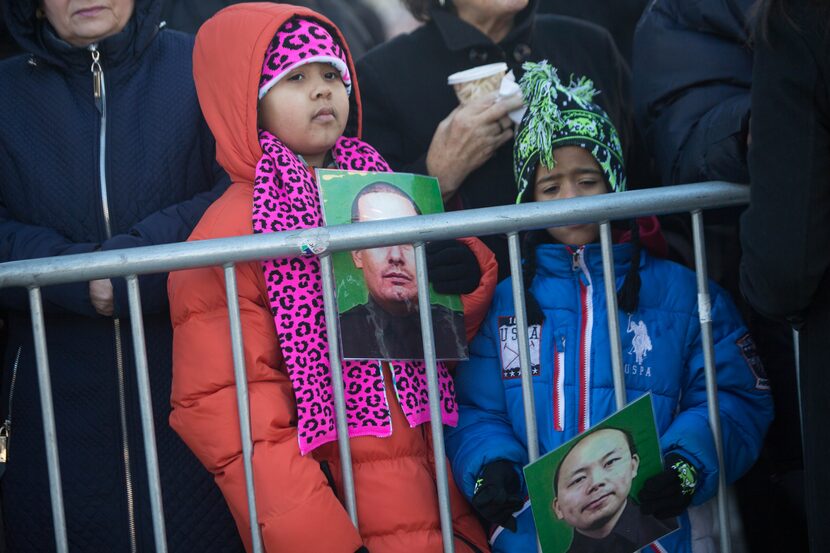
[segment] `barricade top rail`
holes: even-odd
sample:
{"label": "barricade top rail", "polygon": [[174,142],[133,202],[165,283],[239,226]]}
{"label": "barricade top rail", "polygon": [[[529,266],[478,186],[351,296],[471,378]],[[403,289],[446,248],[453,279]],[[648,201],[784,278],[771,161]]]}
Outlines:
{"label": "barricade top rail", "polygon": [[314,253],[319,254],[404,243],[413,243],[462,237],[501,234],[550,226],[598,222],[743,205],[749,203],[749,188],[744,185],[715,181],[562,200],[485,208],[372,222],[324,227],[297,231],[216,239],[10,262],[0,264],[0,287],[38,287],[69,282],[154,273]]}

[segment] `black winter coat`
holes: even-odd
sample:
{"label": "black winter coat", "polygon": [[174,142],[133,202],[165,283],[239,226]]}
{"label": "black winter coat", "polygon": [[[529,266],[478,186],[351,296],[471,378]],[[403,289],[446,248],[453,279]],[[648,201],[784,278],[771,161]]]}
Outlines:
{"label": "black winter coat", "polygon": [[636,117],[655,160],[663,184],[676,184],[718,179],[736,182],[749,182],[746,167],[746,138],[748,130],[752,60],[747,23],[750,8],[755,0],[656,0],[646,9],[636,30],[633,57],[633,95]]}
{"label": "black winter coat", "polygon": [[[535,16],[536,2],[532,3],[516,17],[514,29],[498,44],[494,44],[486,35],[449,12],[432,8],[430,21],[410,34],[400,36],[375,49],[358,61],[357,70],[360,78],[364,115],[364,139],[378,149],[396,171],[426,174],[426,155],[438,124],[459,104],[452,89],[447,83],[448,75],[474,66],[505,61],[518,80],[523,73],[522,62],[548,59],[566,77],[571,74],[590,77],[601,93],[596,100],[607,112],[619,130],[624,147],[629,141],[631,123],[628,108],[629,73],[608,31],[593,24],[564,16]],[[457,195],[463,209],[514,204],[517,192],[512,163],[513,145],[512,139],[463,182]],[[501,235],[481,238],[497,255],[500,279],[508,275],[509,269],[506,238]]]}
{"label": "black winter coat", "polygon": [[1,11],[0,13],[0,60],[15,54],[20,53],[20,49],[11,37],[7,29]]}
{"label": "black winter coat", "polygon": [[[90,51],[62,42],[46,22],[35,17],[36,1],[2,0],[3,16],[12,34],[28,53],[0,62],[0,262],[184,241],[209,204],[227,187],[229,180],[214,161],[214,142],[201,115],[192,80],[192,37],[159,28],[159,3],[155,0],[137,0],[134,15],[123,31],[98,44],[105,85],[102,102],[94,101]],[[124,279],[113,280],[117,321],[97,315],[90,304],[87,282],[43,288],[46,329],[69,545],[71,551],[130,551],[130,527],[135,526],[137,551],[153,551],[152,527]],[[140,278],[169,551],[241,551],[234,524],[211,477],[169,427],[172,338],[166,292],[166,274]],[[9,313],[9,341],[4,362],[2,412],[12,421],[8,463],[1,485],[6,534],[11,552],[55,550],[31,324],[25,290],[0,289],[0,306]]]}
{"label": "black winter coat", "polygon": [[575,17],[589,21],[601,26],[610,32],[619,50],[628,63],[630,63],[632,50],[634,32],[638,21],[649,0],[581,0],[577,1],[569,0],[539,0],[539,13],[548,13]]}
{"label": "black winter coat", "polygon": [[751,175],[751,204],[742,218],[741,237],[743,248],[741,283],[746,298],[762,314],[792,320],[800,329],[800,379],[804,442],[806,508],[811,551],[830,551],[830,527],[827,523],[827,506],[830,501],[830,472],[826,469],[830,454],[827,425],[830,420],[830,336],[830,7],[824,2],[814,2],[812,10],[806,8],[807,0],[791,0],[788,14],[795,26],[779,15],[770,18],[768,40],[757,40],[752,97],[752,144],[749,154],[749,168]]}

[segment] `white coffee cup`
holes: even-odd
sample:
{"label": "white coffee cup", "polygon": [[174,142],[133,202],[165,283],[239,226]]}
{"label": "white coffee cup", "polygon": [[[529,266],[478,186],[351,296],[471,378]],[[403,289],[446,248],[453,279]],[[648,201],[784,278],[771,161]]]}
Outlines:
{"label": "white coffee cup", "polygon": [[449,75],[447,81],[448,85],[452,86],[460,103],[464,104],[477,97],[486,93],[498,91],[501,86],[502,79],[507,71],[507,67],[506,63],[500,62],[476,67]]}

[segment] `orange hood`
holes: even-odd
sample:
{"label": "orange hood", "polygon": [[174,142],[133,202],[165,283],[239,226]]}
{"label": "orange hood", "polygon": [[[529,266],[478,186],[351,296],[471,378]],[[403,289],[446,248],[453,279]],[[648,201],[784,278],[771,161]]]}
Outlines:
{"label": "orange hood", "polygon": [[309,9],[286,4],[258,3],[241,3],[225,8],[204,23],[197,33],[193,57],[193,69],[196,88],[202,111],[216,139],[218,161],[235,182],[253,182],[256,166],[262,155],[257,132],[257,98],[262,66],[267,48],[279,28],[294,15],[315,19],[328,28],[332,35],[338,39],[346,52],[352,83],[349,120],[344,135],[360,137],[361,128],[361,112],[359,90],[353,61],[345,40],[337,27],[323,16]]}

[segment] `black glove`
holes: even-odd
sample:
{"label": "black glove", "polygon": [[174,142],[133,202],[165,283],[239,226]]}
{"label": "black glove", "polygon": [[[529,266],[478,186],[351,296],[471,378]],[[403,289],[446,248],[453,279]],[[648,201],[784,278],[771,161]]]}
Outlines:
{"label": "black glove", "polygon": [[645,483],[639,493],[641,512],[648,515],[652,514],[661,519],[675,517],[681,514],[691,503],[697,484],[697,471],[691,463],[683,457],[674,453],[666,455],[664,471],[649,478]]}
{"label": "black glove", "polygon": [[435,291],[442,294],[468,294],[478,287],[481,276],[481,271],[477,259],[469,247],[459,240],[444,240],[426,244],[426,257],[429,279]]}
{"label": "black glove", "polygon": [[519,476],[512,462],[503,460],[490,463],[483,468],[476,482],[472,503],[475,510],[486,520],[499,525],[513,532],[517,530],[517,523],[512,514],[523,506],[525,501],[521,491],[521,484]]}

